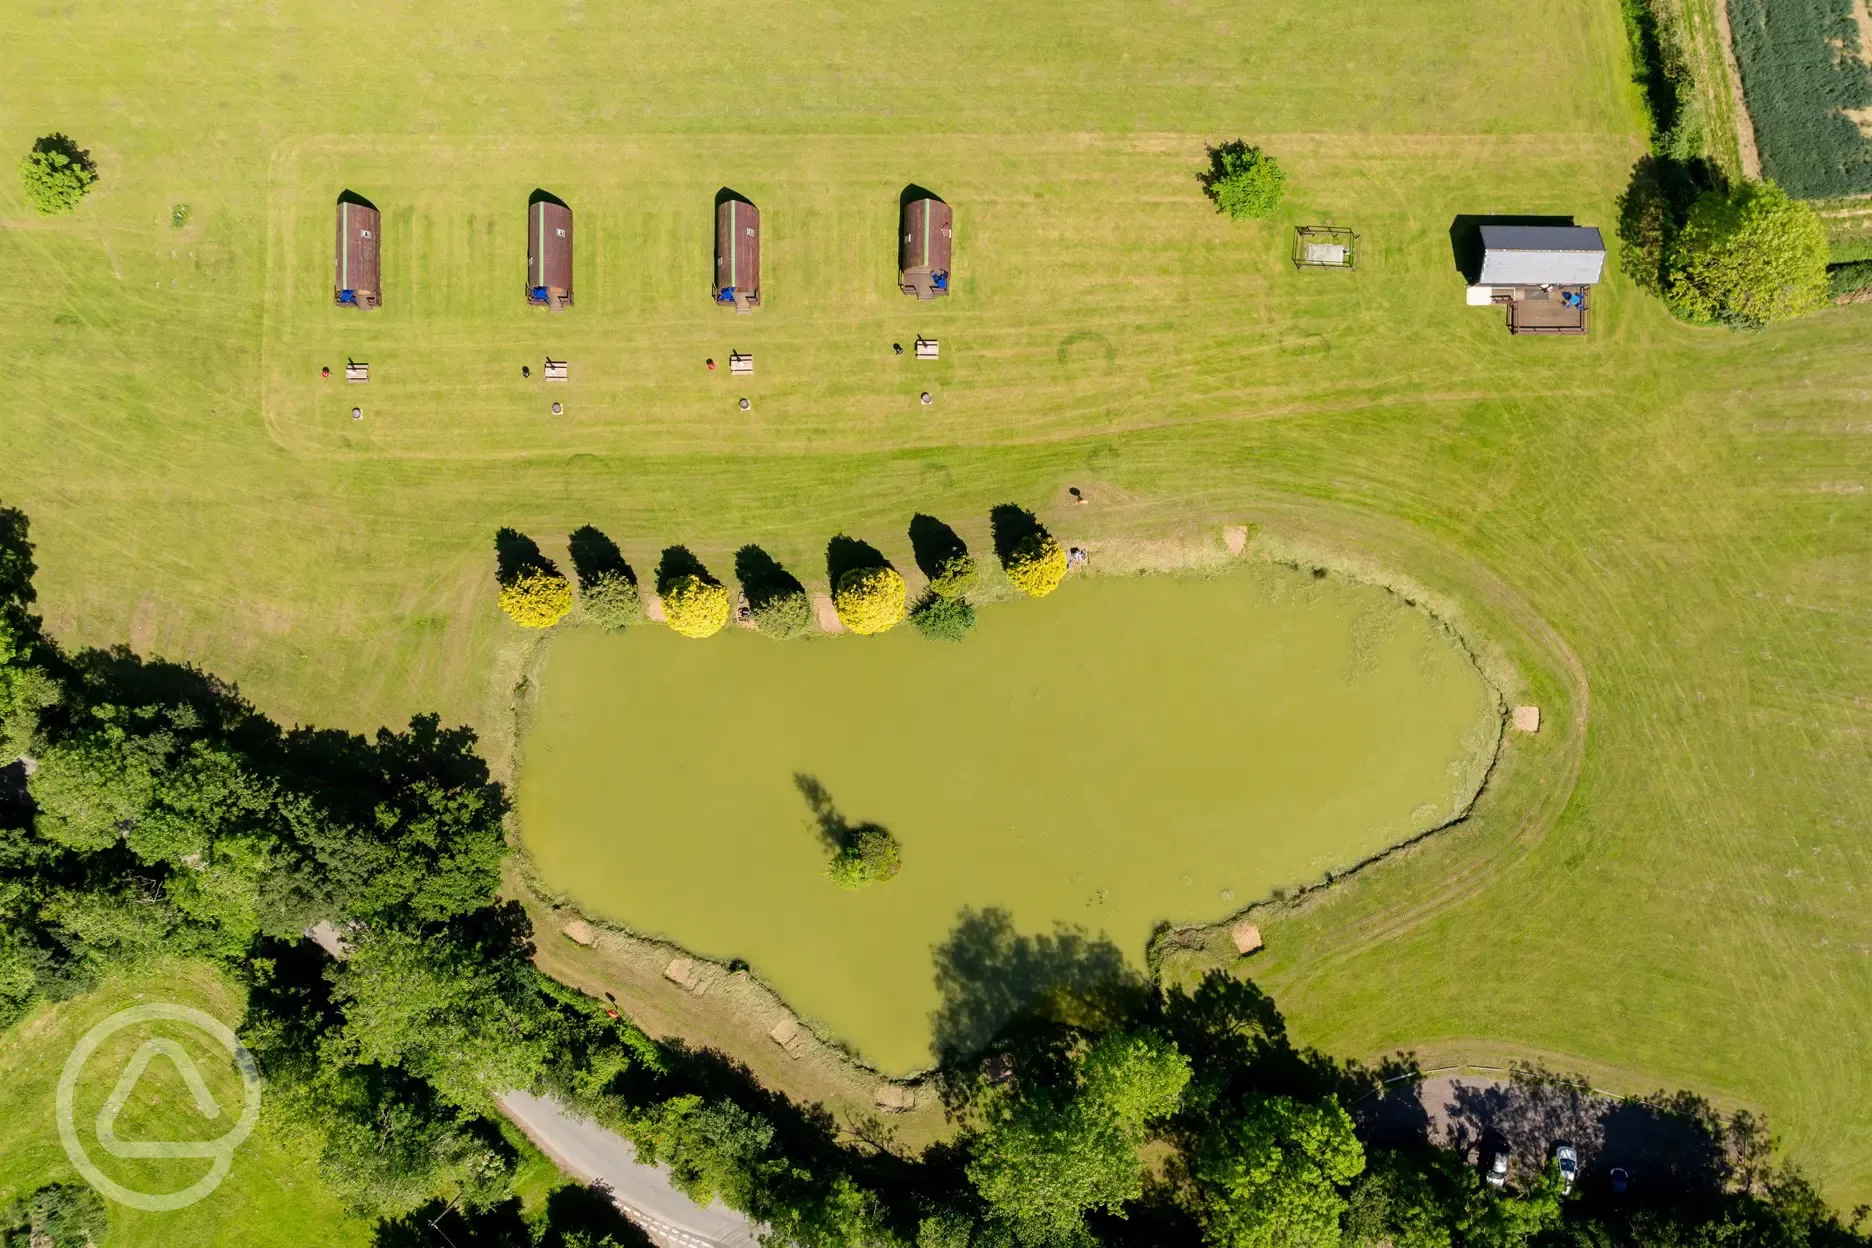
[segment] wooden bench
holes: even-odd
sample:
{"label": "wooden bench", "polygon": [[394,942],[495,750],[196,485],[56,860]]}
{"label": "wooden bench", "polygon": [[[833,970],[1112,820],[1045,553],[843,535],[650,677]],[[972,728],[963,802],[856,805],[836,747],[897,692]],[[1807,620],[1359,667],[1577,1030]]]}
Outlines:
{"label": "wooden bench", "polygon": [[752,355],[748,353],[731,352],[730,359],[730,367],[732,375],[751,375],[754,370],[754,363]]}
{"label": "wooden bench", "polygon": [[940,345],[938,340],[926,339],[919,336],[915,341],[915,355],[918,360],[934,360],[939,358]]}
{"label": "wooden bench", "polygon": [[349,383],[367,383],[369,379],[369,367],[368,363],[347,362],[345,366],[345,380]]}
{"label": "wooden bench", "polygon": [[569,381],[569,364],[565,361],[554,361],[549,358],[544,362],[544,379],[548,381]]}

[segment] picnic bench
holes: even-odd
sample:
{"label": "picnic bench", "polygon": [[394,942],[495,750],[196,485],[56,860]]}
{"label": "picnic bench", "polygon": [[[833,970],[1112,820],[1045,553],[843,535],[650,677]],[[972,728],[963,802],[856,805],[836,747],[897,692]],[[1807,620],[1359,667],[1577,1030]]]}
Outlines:
{"label": "picnic bench", "polygon": [[349,383],[365,383],[369,381],[369,367],[368,363],[347,362],[345,366],[345,380]]}
{"label": "picnic bench", "polygon": [[751,375],[754,370],[754,361],[751,353],[730,352],[730,369],[732,375]]}
{"label": "picnic bench", "polygon": [[938,340],[924,338],[920,336],[915,340],[915,357],[920,360],[934,360],[939,358],[940,345]]}
{"label": "picnic bench", "polygon": [[544,380],[549,381],[559,381],[563,382],[569,380],[569,364],[565,361],[557,361],[547,358],[544,363]]}

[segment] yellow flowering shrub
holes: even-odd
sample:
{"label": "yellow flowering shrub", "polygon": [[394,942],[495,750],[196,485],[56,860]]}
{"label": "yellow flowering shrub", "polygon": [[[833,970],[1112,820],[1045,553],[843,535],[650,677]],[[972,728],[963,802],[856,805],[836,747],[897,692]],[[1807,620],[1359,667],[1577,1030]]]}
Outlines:
{"label": "yellow flowering shrub", "polygon": [[563,575],[542,569],[531,569],[521,573],[501,588],[498,603],[514,622],[522,627],[540,629],[549,628],[562,621],[572,609],[573,595],[571,584]]}
{"label": "yellow flowering shrub", "polygon": [[842,576],[835,591],[834,603],[838,616],[847,629],[855,634],[870,635],[886,631],[902,621],[906,613],[906,586],[900,574],[888,566],[852,569]]}
{"label": "yellow flowering shrub", "polygon": [[1044,531],[1030,534],[1017,543],[1004,562],[1004,567],[1010,582],[1023,592],[1035,598],[1044,597],[1058,587],[1065,575],[1068,565],[1067,554],[1057,539]]}
{"label": "yellow flowering shrub", "polygon": [[709,637],[720,631],[728,621],[731,608],[729,592],[725,587],[692,574],[684,574],[673,579],[662,592],[662,601],[667,624],[675,631],[684,636],[699,639]]}

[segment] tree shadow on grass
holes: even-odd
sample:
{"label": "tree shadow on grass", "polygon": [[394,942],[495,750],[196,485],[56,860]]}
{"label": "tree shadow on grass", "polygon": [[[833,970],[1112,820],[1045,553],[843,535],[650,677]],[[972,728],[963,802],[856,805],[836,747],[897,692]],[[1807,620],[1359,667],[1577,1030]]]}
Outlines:
{"label": "tree shadow on grass", "polygon": [[754,544],[747,544],[735,553],[734,574],[746,595],[751,608],[757,612],[778,598],[805,594],[804,585],[762,548]]}
{"label": "tree shadow on grass", "polygon": [[0,600],[13,599],[23,603],[32,603],[37,595],[31,581],[37,569],[32,559],[33,547],[29,537],[29,519],[23,511],[9,507],[0,507]]}
{"label": "tree shadow on grass", "polygon": [[1618,260],[1621,269],[1649,294],[1662,294],[1666,286],[1667,258],[1695,200],[1706,190],[1726,188],[1726,178],[1713,163],[1701,157],[1686,161],[1646,154],[1634,164],[1626,190],[1619,198],[1618,236],[1621,244]]}
{"label": "tree shadow on grass", "polygon": [[586,524],[569,535],[569,551],[577,580],[582,588],[590,586],[602,577],[620,575],[633,585],[637,584],[636,575],[613,540],[594,526]]}
{"label": "tree shadow on grass", "polygon": [[557,567],[544,554],[532,538],[507,526],[496,531],[495,546],[497,561],[497,577],[501,584],[507,585],[528,572],[539,571],[557,575]]}
{"label": "tree shadow on grass", "polygon": [[994,507],[990,514],[992,538],[997,556],[1004,564],[1018,545],[1029,537],[1047,532],[1045,527],[1034,513],[1020,506],[1009,503]]}
{"label": "tree shadow on grass", "polygon": [[852,570],[890,566],[888,561],[878,549],[864,541],[840,533],[829,541],[826,550],[826,570],[830,587],[835,593],[842,577]]}
{"label": "tree shadow on grass", "polygon": [[36,139],[31,150],[35,154],[52,154],[64,157],[73,166],[84,169],[95,177],[97,173],[97,167],[89,151],[81,147],[69,136],[61,132],[55,132]]}
{"label": "tree shadow on grass", "polygon": [[918,513],[910,521],[908,532],[917,566],[926,578],[935,580],[947,561],[959,555],[965,555],[969,552],[966,543],[948,524],[930,515]]}
{"label": "tree shadow on grass", "polygon": [[186,727],[192,730],[239,735],[249,748],[257,748],[261,739],[278,739],[280,730],[250,705],[234,685],[195,666],[139,656],[126,645],[121,644],[107,649],[87,649],[69,659],[69,673],[78,679],[89,698],[125,706],[160,706],[167,710],[173,723],[176,710],[184,707],[194,722]]}
{"label": "tree shadow on grass", "polygon": [[695,576],[709,584],[720,584],[705,565],[687,547],[680,545],[672,545],[661,552],[657,568],[656,581],[659,594],[666,593],[671,583],[682,576]]}

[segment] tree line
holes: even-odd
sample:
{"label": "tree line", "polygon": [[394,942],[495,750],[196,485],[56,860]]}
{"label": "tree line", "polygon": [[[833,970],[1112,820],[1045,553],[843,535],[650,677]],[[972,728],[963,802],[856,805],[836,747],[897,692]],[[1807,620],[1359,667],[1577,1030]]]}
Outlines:
{"label": "tree line", "polygon": [[[997,1032],[986,1053],[957,1054],[937,1079],[959,1134],[913,1158],[768,1091],[717,1053],[652,1040],[614,1010],[539,973],[525,911],[498,897],[508,799],[476,753],[473,735],[426,716],[371,737],[276,725],[211,675],[117,651],[66,654],[31,615],[33,569],[24,516],[0,510],[0,730],[9,765],[0,799],[0,1024],[159,956],[213,960],[247,990],[241,1033],[268,1083],[262,1129],[317,1163],[325,1182],[348,1206],[378,1220],[380,1245],[461,1244],[583,1246],[639,1242],[599,1195],[551,1202],[545,1217],[521,1218],[511,1187],[518,1158],[499,1128],[498,1093],[519,1088],[553,1096],[623,1134],[699,1202],[718,1197],[765,1227],[766,1243],[801,1248],[1085,1248],[1202,1242],[1217,1248],[1638,1248],[1844,1248],[1869,1242],[1828,1209],[1796,1172],[1762,1164],[1759,1147],[1723,1147],[1706,1185],[1613,1198],[1594,1188],[1568,1194],[1552,1170],[1498,1190],[1457,1154],[1422,1141],[1384,1148],[1364,1136],[1352,1110],[1382,1089],[1385,1073],[1294,1046],[1272,1002],[1250,983],[1217,973],[1186,990],[1115,976],[1057,994]],[[86,1217],[82,1195],[48,1188],[7,1227]],[[337,957],[307,936],[320,924]]]}
{"label": "tree line", "polygon": [[[927,581],[926,593],[911,604],[905,578],[875,546],[845,534],[835,535],[826,546],[826,577],[832,606],[843,629],[862,637],[888,631],[907,619],[931,640],[961,641],[973,626],[981,570],[965,542],[952,528],[932,516],[917,514],[907,528],[917,564]],[[574,570],[570,578],[529,537],[508,527],[497,532],[495,573],[499,606],[516,625],[530,629],[550,629],[571,617],[617,633],[646,621],[645,599],[636,575],[613,540],[592,525],[571,532],[568,544]],[[728,586],[685,546],[665,547],[655,568],[654,585],[662,620],[679,635],[702,640],[721,632],[737,609]],[[759,546],[750,544],[735,552],[734,565],[744,623],[774,640],[793,640],[813,632],[813,606],[803,583]],[[990,516],[997,561],[1009,585],[1030,597],[1043,598],[1059,586],[1069,569],[1068,551],[1030,511],[1011,503],[994,508]]]}

